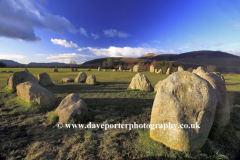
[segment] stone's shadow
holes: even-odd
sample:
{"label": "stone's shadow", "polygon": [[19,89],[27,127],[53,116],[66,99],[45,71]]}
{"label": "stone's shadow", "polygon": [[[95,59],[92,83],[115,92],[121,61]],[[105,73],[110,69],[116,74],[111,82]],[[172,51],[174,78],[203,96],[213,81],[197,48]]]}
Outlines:
{"label": "stone's shadow", "polygon": [[229,102],[230,106],[235,105],[239,105],[240,103],[240,92],[238,91],[227,91],[228,96],[229,100]]}
{"label": "stone's shadow", "polygon": [[224,83],[227,85],[239,85],[240,83]]}

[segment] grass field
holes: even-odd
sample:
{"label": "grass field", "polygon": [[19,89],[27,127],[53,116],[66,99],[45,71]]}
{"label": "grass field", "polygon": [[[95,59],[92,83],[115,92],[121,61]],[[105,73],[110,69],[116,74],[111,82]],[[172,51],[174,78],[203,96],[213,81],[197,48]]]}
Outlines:
{"label": "grass field", "polygon": [[[133,90],[127,90],[132,78],[137,73],[131,72],[112,72],[112,70],[98,72],[95,68],[90,71],[80,68],[78,72],[70,72],[70,68],[59,68],[59,72],[53,72],[53,68],[27,68],[36,78],[38,73],[45,72],[49,74],[55,85],[46,87],[49,90],[55,93],[56,101],[56,105],[52,108],[46,108],[42,109],[35,103],[27,103],[18,98],[15,93],[5,89],[6,85],[6,80],[11,73],[0,73],[0,159],[101,159],[232,159],[239,150],[240,144],[240,76],[225,76],[227,90],[231,107],[231,117],[230,124],[223,128],[211,131],[207,140],[202,149],[192,152],[179,152],[171,149],[160,143],[153,141],[149,136],[149,129],[107,129],[109,130],[99,129],[63,128],[59,129],[55,126],[58,120],[54,112],[63,98],[72,93],[78,93],[81,98],[85,101],[89,108],[98,112],[91,120],[91,123],[118,124],[118,123],[127,124],[138,123],[136,124],[150,123],[151,111],[156,92],[152,92]],[[80,71],[84,71],[88,75],[94,74],[98,82],[98,85],[91,85],[75,83],[63,83],[59,80],[63,78],[75,78]],[[146,72],[141,72],[147,76],[153,87],[160,80],[166,79],[167,75],[157,74]],[[4,70],[20,71],[24,68],[0,68],[0,72]]]}

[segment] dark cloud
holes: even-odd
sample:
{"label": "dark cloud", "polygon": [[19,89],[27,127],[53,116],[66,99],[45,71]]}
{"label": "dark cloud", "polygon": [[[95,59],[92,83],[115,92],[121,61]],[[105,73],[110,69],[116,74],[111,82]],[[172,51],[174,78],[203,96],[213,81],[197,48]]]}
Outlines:
{"label": "dark cloud", "polygon": [[36,37],[36,36],[34,32],[33,27],[45,29],[50,30],[54,32],[63,34],[64,30],[64,29],[68,31],[73,33],[77,33],[77,29],[76,31],[74,24],[73,26],[70,21],[64,17],[58,15],[54,15],[50,14],[45,11],[40,12],[38,5],[32,2],[34,1],[20,0],[0,0],[0,15],[1,25],[5,25],[4,26],[0,26],[0,31],[1,29],[0,36],[2,36],[17,39],[21,39],[25,41],[35,41],[40,39]]}

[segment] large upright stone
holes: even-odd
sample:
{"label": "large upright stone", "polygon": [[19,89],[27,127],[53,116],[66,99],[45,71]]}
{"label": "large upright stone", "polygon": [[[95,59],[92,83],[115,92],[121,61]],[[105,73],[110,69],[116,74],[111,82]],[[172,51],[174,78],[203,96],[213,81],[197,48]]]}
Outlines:
{"label": "large upright stone", "polygon": [[56,66],[53,71],[54,72],[58,72],[58,68]]}
{"label": "large upright stone", "polygon": [[133,70],[131,69],[129,69],[129,72],[133,72]]}
{"label": "large upright stone", "polygon": [[37,78],[35,77],[30,73],[26,71],[19,71],[21,72],[16,72],[10,75],[7,80],[7,86],[10,90],[11,89],[15,90],[17,85],[24,82],[29,81],[33,82],[37,84],[39,84],[39,82]]}
{"label": "large upright stone", "polygon": [[162,82],[163,81],[159,81],[156,85],[155,84],[154,91],[157,91]]}
{"label": "large upright stone", "polygon": [[155,69],[155,73],[159,72],[158,71],[158,69]]}
{"label": "large upright stone", "polygon": [[98,71],[101,71],[101,67],[98,67]]}
{"label": "large upright stone", "polygon": [[130,82],[129,88],[133,89],[137,89],[149,91],[153,91],[154,90],[150,82],[147,77],[143,74],[141,73],[137,73],[132,79],[131,84]]}
{"label": "large upright stone", "polygon": [[163,73],[162,69],[159,69],[158,73],[157,71],[157,74],[162,73]]}
{"label": "large upright stone", "polygon": [[82,118],[88,114],[88,108],[85,102],[81,99],[77,93],[74,93],[67,96],[67,97],[62,100],[60,104],[55,111],[55,113],[58,117],[59,115],[59,122],[64,122],[64,123],[70,120],[74,117]]}
{"label": "large upright stone", "polygon": [[119,66],[119,71],[123,71],[122,66]]}
{"label": "large upright stone", "polygon": [[74,68],[70,68],[70,71],[73,72],[74,70]]}
{"label": "large upright stone", "polygon": [[184,71],[183,66],[179,66],[178,69],[178,71]]}
{"label": "large upright stone", "polygon": [[75,78],[74,82],[81,83],[85,83],[87,78],[87,76],[84,72],[80,72],[76,78]]}
{"label": "large upright stone", "polygon": [[51,79],[49,75],[45,72],[41,73],[39,73],[38,76],[38,80],[40,85],[45,86],[52,85],[53,84]]}
{"label": "large upright stone", "polygon": [[150,72],[152,73],[156,72],[155,71],[154,65],[151,65],[150,68]]}
{"label": "large upright stone", "polygon": [[139,70],[139,65],[135,65],[133,68],[133,72],[138,72]]}
{"label": "large upright stone", "polygon": [[171,74],[171,72],[170,68],[168,68],[166,73],[167,75]]}
{"label": "large upright stone", "polygon": [[76,69],[75,67],[74,71],[78,71],[77,67]]}
{"label": "large upright stone", "polygon": [[88,76],[86,81],[88,85],[89,84],[95,84],[96,82],[96,76],[95,75],[91,75],[89,76]]}
{"label": "large upright stone", "polygon": [[194,73],[206,80],[211,84],[214,89],[218,101],[217,103],[215,117],[213,125],[215,127],[219,127],[217,128],[223,127],[229,123],[230,117],[230,109],[227,91],[225,85],[224,81],[217,75],[209,72],[208,70],[202,67],[198,67],[197,69],[192,72]]}
{"label": "large upright stone", "polygon": [[32,82],[30,81],[26,81],[28,82],[20,83],[20,84],[16,86],[17,91],[17,95],[18,95],[20,99],[22,99],[27,102],[36,102],[41,106],[51,107],[55,105],[55,94],[50,91],[46,89],[40,85]]}
{"label": "large upright stone", "polygon": [[[209,82],[194,74],[186,71],[182,71],[180,72],[176,72],[171,75],[162,81],[157,91],[153,105],[151,116],[150,125],[150,137],[154,140],[161,142],[172,149],[180,151],[194,151],[202,148],[208,136],[213,123],[215,112],[217,100],[214,90]],[[167,125],[170,127],[170,123],[172,126],[176,124],[176,128],[162,128]],[[182,129],[182,124],[188,127]],[[195,124],[194,128],[190,125]],[[199,124],[200,128],[197,128]]]}
{"label": "large upright stone", "polygon": [[90,67],[89,69],[88,67],[87,71],[91,71]]}

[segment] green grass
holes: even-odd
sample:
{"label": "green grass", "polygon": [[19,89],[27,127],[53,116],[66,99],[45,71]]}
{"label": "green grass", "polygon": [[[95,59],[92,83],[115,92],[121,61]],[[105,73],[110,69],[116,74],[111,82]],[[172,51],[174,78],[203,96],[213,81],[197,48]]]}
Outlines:
{"label": "green grass", "polygon": [[[24,68],[0,68],[0,158],[13,159],[198,159],[232,159],[238,151],[240,144],[240,76],[225,76],[226,83],[231,109],[231,117],[230,124],[221,129],[212,129],[206,142],[202,149],[192,152],[181,152],[173,150],[158,142],[154,141],[150,138],[148,129],[110,129],[106,130],[102,129],[66,128],[59,129],[55,126],[58,121],[58,116],[54,113],[62,99],[72,93],[78,93],[81,98],[85,101],[89,108],[90,114],[85,120],[86,125],[89,121],[94,124],[116,124],[120,123],[125,124],[130,124],[135,122],[138,124],[149,123],[150,121],[152,107],[156,92],[151,92],[127,89],[130,83],[132,78],[137,73],[131,72],[113,72],[110,70],[98,72],[96,68],[89,71],[86,69],[78,69],[78,72],[70,72],[70,68],[59,68],[59,72],[53,72],[53,68],[27,68],[36,78],[38,73],[45,72],[49,74],[55,85],[46,87],[46,88],[54,93],[56,98],[56,105],[52,108],[43,108],[34,103],[28,103],[18,98],[16,94],[11,90],[6,89],[6,80],[11,73],[1,73],[2,70],[22,71]],[[80,71],[84,71],[88,75],[95,74],[98,83],[95,85],[91,85],[76,83],[64,83],[60,81],[63,78],[75,78]],[[160,80],[166,79],[167,75],[147,72],[140,72],[145,74],[153,86]],[[72,122],[77,122],[77,119],[73,119]]]}

